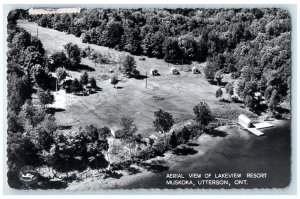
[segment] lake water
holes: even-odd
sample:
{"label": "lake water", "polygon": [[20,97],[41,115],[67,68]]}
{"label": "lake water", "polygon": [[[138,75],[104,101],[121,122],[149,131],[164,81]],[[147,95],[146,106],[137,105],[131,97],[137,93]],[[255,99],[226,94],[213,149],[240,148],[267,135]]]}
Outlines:
{"label": "lake water", "polygon": [[[204,154],[195,155],[190,159],[169,170],[155,173],[150,177],[145,177],[121,188],[133,189],[131,188],[166,188],[170,189],[177,188],[282,188],[288,186],[290,182],[291,172],[291,142],[290,121],[285,121],[277,127],[261,130],[266,134],[259,137],[235,127],[232,127],[226,130],[231,132],[226,136],[223,137],[219,143],[213,146]],[[234,180],[230,180],[230,186],[226,185],[221,186],[213,185],[200,185],[196,184],[199,179],[192,179],[196,186],[188,185],[166,185],[166,176],[170,173],[179,173],[184,175],[185,179],[189,179],[188,176],[191,173],[211,173],[212,175],[220,173],[231,173],[231,172],[243,174],[241,180],[247,179],[247,184],[238,185],[234,184]],[[266,178],[259,179],[245,178],[246,173],[267,173]]]}

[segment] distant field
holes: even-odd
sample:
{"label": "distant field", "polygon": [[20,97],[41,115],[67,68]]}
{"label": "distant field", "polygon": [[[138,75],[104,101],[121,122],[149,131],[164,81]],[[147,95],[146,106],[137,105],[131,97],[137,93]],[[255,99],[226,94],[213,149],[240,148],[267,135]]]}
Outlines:
{"label": "distant field", "polygon": [[[99,64],[95,67],[94,63],[87,59],[82,59],[83,64],[95,69],[95,71],[88,72],[90,76],[95,76],[97,81],[98,86],[102,88],[102,91],[89,96],[78,97],[73,103],[67,105],[65,111],[55,113],[58,124],[62,125],[79,126],[90,124],[94,124],[100,127],[105,125],[111,127],[119,122],[122,117],[130,116],[134,118],[140,132],[146,135],[154,134],[153,123],[154,117],[153,113],[159,109],[163,109],[171,113],[177,123],[194,117],[193,111],[193,107],[201,101],[207,102],[217,117],[235,117],[240,113],[251,115],[254,114],[239,107],[240,104],[228,104],[219,102],[215,95],[218,86],[210,85],[206,80],[203,74],[193,74],[189,72],[180,71],[181,75],[175,76],[170,74],[170,67],[174,66],[156,58],[148,58],[144,61],[139,60],[140,56],[134,56],[137,63],[137,68],[143,75],[148,71],[148,85],[145,89],[145,80],[129,79],[119,76],[121,80],[118,85],[119,89],[114,89],[108,80],[102,80],[101,76],[106,73],[109,77],[108,68],[116,69],[118,64],[111,65]],[[62,51],[65,44],[69,42],[76,43],[81,49],[89,46],[95,50],[102,53],[109,53],[111,57],[117,61],[119,57],[127,53],[121,52],[105,47],[89,44],[85,44],[81,42],[80,38],[50,29],[39,27],[34,23],[22,22],[18,24],[31,34],[35,36],[38,28],[38,35],[47,52]],[[156,68],[162,76],[153,77],[149,75],[149,69]],[[71,72],[70,74],[75,77],[80,77],[80,72]],[[204,64],[195,63],[189,67],[196,65],[202,68]],[[176,66],[180,69],[181,66]],[[225,91],[224,96],[226,97]]]}

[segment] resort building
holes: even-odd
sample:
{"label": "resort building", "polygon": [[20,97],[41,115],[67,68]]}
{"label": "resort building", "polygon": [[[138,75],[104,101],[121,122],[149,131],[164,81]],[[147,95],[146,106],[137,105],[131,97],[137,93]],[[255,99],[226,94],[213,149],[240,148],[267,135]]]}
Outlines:
{"label": "resort building", "polygon": [[240,114],[238,118],[238,122],[242,127],[246,128],[250,128],[251,124],[251,119],[250,119],[246,116],[242,114],[241,115]]}

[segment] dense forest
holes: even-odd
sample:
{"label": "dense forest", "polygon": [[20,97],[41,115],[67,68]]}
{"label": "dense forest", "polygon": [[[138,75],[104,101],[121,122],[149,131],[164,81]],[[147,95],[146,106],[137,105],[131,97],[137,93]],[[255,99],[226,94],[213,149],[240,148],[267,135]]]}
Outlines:
{"label": "dense forest", "polygon": [[291,21],[288,11],[281,9],[274,8],[270,9],[91,9],[84,9],[78,14],[61,14],[28,16],[29,20],[37,22],[40,26],[66,32],[82,38],[83,42],[105,46],[130,52],[135,55],[144,55],[151,57],[163,58],[167,62],[171,62],[176,64],[189,63],[193,61],[203,62],[208,61],[205,73],[208,79],[213,81],[219,74],[231,73],[233,78],[240,79],[238,93],[241,98],[246,101],[248,106],[253,108],[256,103],[254,93],[258,91],[262,92],[266,98],[276,104],[284,102],[288,109],[290,105],[291,51],[290,47],[291,37]]}
{"label": "dense forest", "polygon": [[[205,70],[205,77],[213,84],[218,84],[223,74],[230,74],[232,78],[237,80],[236,93],[249,109],[255,109],[259,104],[260,98],[256,96],[257,91],[262,93],[266,99],[269,110],[275,113],[277,108],[282,104],[286,108],[290,109],[291,77],[291,20],[288,12],[283,9],[273,9],[98,9],[83,9],[77,14],[29,15],[26,10],[14,10],[9,13],[7,30],[8,34],[7,42],[9,50],[7,54],[8,106],[8,176],[10,186],[18,188],[22,187],[17,178],[17,174],[21,166],[30,165],[38,167],[44,165],[50,166],[59,172],[68,172],[74,170],[83,170],[88,167],[97,169],[106,167],[109,163],[105,158],[108,152],[108,146],[107,137],[110,131],[107,127],[97,128],[92,125],[76,129],[76,133],[69,136],[55,133],[58,127],[54,116],[46,105],[53,102],[53,96],[50,91],[55,89],[55,78],[49,73],[61,65],[72,67],[80,63],[80,49],[75,45],[69,44],[65,46],[68,56],[63,53],[46,54],[42,44],[38,38],[32,36],[17,25],[17,20],[22,19],[37,22],[40,26],[66,32],[81,38],[83,42],[105,46],[136,55],[142,55],[159,58],[174,64],[190,64],[194,62],[207,62]],[[161,110],[153,114],[157,117],[154,122],[155,128],[168,132],[174,122],[170,114]],[[209,107],[205,104],[201,103],[194,108],[195,118],[204,118],[201,114],[206,113],[206,120],[200,124],[205,126],[211,121]],[[173,132],[170,144],[172,149],[182,141],[191,139],[191,134],[182,131],[178,142]],[[123,139],[125,144],[133,142],[138,145],[143,144],[140,134]],[[136,131],[133,122],[125,118],[122,122],[125,128],[135,130],[127,134],[133,135]],[[76,85],[87,84],[89,78],[84,74],[81,81],[76,80]],[[141,151],[145,154],[153,155],[152,144],[147,150]],[[39,105],[33,105],[33,94],[37,96]],[[66,72],[59,68],[58,72],[62,77]],[[225,90],[229,90],[232,86],[230,81]],[[95,79],[91,77],[91,82],[96,85]],[[167,122],[159,117],[168,118]],[[170,126],[163,126],[166,122]],[[121,152],[114,150],[116,154]]]}
{"label": "dense forest", "polygon": [[[18,178],[20,170],[23,166],[28,165],[39,167],[47,165],[57,172],[67,172],[73,170],[82,170],[88,167],[97,169],[107,167],[108,163],[104,157],[104,151],[107,151],[108,145],[106,138],[110,131],[107,127],[101,128],[97,128],[92,125],[77,129],[75,135],[64,135],[57,132],[58,128],[53,113],[47,105],[53,103],[54,97],[49,90],[54,90],[53,81],[54,77],[48,72],[51,65],[45,55],[45,51],[42,44],[38,38],[30,35],[23,29],[17,26],[16,20],[22,18],[23,14],[22,10],[11,11],[8,17],[8,37],[7,39],[9,50],[7,54],[8,106],[8,130],[7,147],[8,183],[10,187],[21,189],[30,186],[27,184],[23,184]],[[64,184],[49,185],[49,180],[39,176],[39,183],[30,187],[33,188],[63,188]],[[38,98],[33,102],[33,94]]]}

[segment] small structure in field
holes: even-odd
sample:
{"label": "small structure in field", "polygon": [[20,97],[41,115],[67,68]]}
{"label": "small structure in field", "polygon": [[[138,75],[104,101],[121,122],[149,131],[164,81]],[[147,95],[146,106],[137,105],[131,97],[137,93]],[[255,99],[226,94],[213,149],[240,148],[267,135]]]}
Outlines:
{"label": "small structure in field", "polygon": [[158,76],[159,75],[158,70],[155,69],[151,69],[150,72],[150,74],[154,76]]}
{"label": "small structure in field", "polygon": [[88,83],[86,86],[86,88],[92,88],[94,87],[90,84],[92,83]]}
{"label": "small structure in field", "polygon": [[111,133],[114,138],[121,138],[123,136],[123,132],[121,128],[122,127],[120,127],[116,125],[114,125],[111,129]]}
{"label": "small structure in field", "polygon": [[179,75],[180,74],[178,70],[179,69],[177,69],[174,67],[171,68],[171,73],[174,75]]}
{"label": "small structure in field", "polygon": [[238,122],[242,127],[246,128],[250,128],[251,124],[251,119],[250,119],[246,116],[242,114],[241,115],[240,114],[238,118]]}
{"label": "small structure in field", "polygon": [[192,70],[193,74],[201,74],[200,70],[196,67],[193,67]]}

